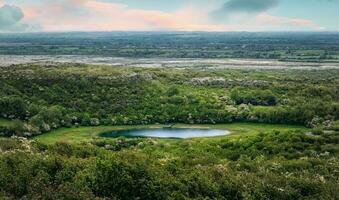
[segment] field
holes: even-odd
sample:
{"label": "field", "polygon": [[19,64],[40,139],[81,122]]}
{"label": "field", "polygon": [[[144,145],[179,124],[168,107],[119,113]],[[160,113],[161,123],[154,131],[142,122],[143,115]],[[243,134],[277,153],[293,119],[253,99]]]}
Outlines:
{"label": "field", "polygon": [[[146,125],[140,126],[108,126],[90,127],[68,128],[63,128],[38,136],[34,138],[43,143],[52,144],[58,142],[66,142],[75,143],[88,142],[94,139],[98,138],[100,133],[123,129],[149,128],[156,128],[163,127],[160,125]],[[261,124],[249,123],[231,123],[233,124],[211,125],[191,125],[177,124],[172,127],[175,128],[199,128],[197,127],[210,128],[225,129],[231,131],[232,135],[257,134],[261,132],[270,132],[275,130],[284,132],[288,131],[292,131],[299,130],[306,132],[308,130],[301,126],[281,125]],[[228,135],[224,137],[229,137]]]}
{"label": "field", "polygon": [[[303,32],[279,33],[275,32],[259,33],[244,33],[230,32],[211,33],[195,32],[191,33],[177,32],[155,32],[151,33],[147,32],[97,32],[85,33],[77,32],[75,33],[50,33],[0,34],[0,54],[5,55],[78,55],[105,57],[155,58],[231,58],[254,59],[271,59],[287,61],[328,62],[338,62],[339,49],[338,48],[339,34],[334,32],[332,33],[323,32],[307,33]],[[32,62],[39,61],[38,59]]]}

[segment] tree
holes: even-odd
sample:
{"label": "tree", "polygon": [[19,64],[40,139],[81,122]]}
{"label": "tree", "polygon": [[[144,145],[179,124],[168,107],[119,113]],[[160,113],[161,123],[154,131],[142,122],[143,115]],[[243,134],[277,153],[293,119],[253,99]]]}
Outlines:
{"label": "tree", "polygon": [[171,97],[172,96],[177,95],[181,92],[179,90],[176,86],[171,86],[167,91],[167,95]]}
{"label": "tree", "polygon": [[26,116],[26,112],[27,112],[26,108],[27,108],[26,104],[22,98],[15,96],[6,96],[8,97],[4,97],[0,98],[0,113],[3,117],[10,118],[19,118],[24,119]]}

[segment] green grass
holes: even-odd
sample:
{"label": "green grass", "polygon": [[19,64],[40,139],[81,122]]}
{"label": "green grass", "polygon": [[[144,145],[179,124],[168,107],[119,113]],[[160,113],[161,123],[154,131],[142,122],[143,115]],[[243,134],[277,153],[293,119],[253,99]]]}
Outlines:
{"label": "green grass", "polygon": [[[6,127],[10,126],[13,122],[13,121],[1,118],[0,119],[0,127]],[[0,135],[0,139],[2,137],[4,137]]]}
{"label": "green grass", "polygon": [[12,121],[10,120],[5,119],[1,118],[0,119],[0,126],[6,127],[11,125],[12,123]]}
{"label": "green grass", "polygon": [[[99,137],[99,133],[107,132],[115,130],[127,129],[138,128],[159,128],[163,125],[135,125],[133,126],[106,126],[88,127],[68,128],[64,128],[58,129],[42,135],[35,137],[39,141],[48,144],[52,144],[58,142],[68,142],[72,143],[87,142],[93,139]],[[234,123],[230,124],[206,125],[195,125],[177,124],[172,127],[179,128],[209,128],[226,129],[231,131],[231,136],[237,136],[245,134],[256,134],[260,132],[267,132],[275,130],[284,131],[295,130],[299,130],[306,131],[307,129],[301,126],[285,125],[259,124],[255,123]],[[196,140],[204,140],[204,138],[200,138]],[[228,136],[221,136],[224,137],[230,137]]]}
{"label": "green grass", "polygon": [[231,124],[226,124],[206,125],[179,125],[179,127],[187,127],[185,126],[192,127],[198,126],[201,127],[214,128],[221,129],[225,129],[230,130],[233,135],[246,134],[251,133],[256,134],[262,132],[267,132],[276,130],[281,131],[300,130],[305,131],[308,129],[302,126],[292,125],[271,124],[257,123],[229,123]]}
{"label": "green grass", "polygon": [[102,133],[111,131],[116,130],[126,129],[139,128],[143,128],[162,127],[159,125],[132,125],[128,126],[107,126],[87,127],[61,128],[42,135],[36,137],[36,139],[42,142],[50,144],[57,142],[68,142],[72,143],[77,142],[86,142],[91,140],[94,138],[99,137],[99,134]]}

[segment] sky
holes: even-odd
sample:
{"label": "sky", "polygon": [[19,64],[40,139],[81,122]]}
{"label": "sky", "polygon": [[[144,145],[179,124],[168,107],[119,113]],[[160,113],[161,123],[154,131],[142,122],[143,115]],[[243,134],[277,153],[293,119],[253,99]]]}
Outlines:
{"label": "sky", "polygon": [[339,31],[339,0],[0,0],[0,32],[51,32],[74,31]]}

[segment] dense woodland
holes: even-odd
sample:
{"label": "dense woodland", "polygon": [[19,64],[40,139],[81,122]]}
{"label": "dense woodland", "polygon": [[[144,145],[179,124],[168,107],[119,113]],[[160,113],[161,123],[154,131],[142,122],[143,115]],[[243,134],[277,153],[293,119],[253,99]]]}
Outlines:
{"label": "dense woodland", "polygon": [[[31,64],[1,67],[0,80],[0,117],[11,122],[0,127],[0,162],[0,199],[136,199],[170,199],[176,200],[199,199],[203,200],[214,199],[280,199],[339,199],[339,155],[339,121],[339,74],[337,70],[251,70],[209,69],[204,67],[180,68],[158,68],[154,69],[66,64],[44,66]],[[191,124],[220,124],[232,122],[247,122],[281,124],[295,124],[309,127],[308,132],[287,130],[263,131],[257,134],[250,134],[211,138],[180,140],[145,138],[116,138],[112,139],[96,138],[88,142],[45,144],[34,137],[64,127],[111,125],[162,124],[182,123]]]}
{"label": "dense woodland", "polygon": [[241,32],[230,33],[176,32],[109,32],[94,32],[90,33],[78,32],[73,33],[50,33],[0,34],[0,54],[19,55],[76,55],[128,57],[157,57],[180,58],[249,58],[272,59],[301,61],[324,62],[333,62],[339,60],[339,34],[334,32],[322,32],[312,33],[308,32],[290,33],[281,33],[277,32],[267,33],[251,33]]}
{"label": "dense woodland", "polygon": [[302,132],[287,132],[275,131],[266,133],[236,137],[226,137],[202,140],[191,140],[129,139],[123,138],[104,140],[96,140],[90,143],[77,144],[59,143],[49,145],[21,138],[4,139],[0,140],[0,199],[7,199],[143,199],[171,199],[175,200],[194,199],[233,199],[237,200],[242,199],[310,199],[319,200],[338,199],[339,175],[338,145],[339,139],[338,134],[330,133],[318,133],[309,136]]}
{"label": "dense woodland", "polygon": [[297,124],[312,127],[333,128],[337,122],[339,115],[338,95],[339,75],[336,70],[242,70],[164,69],[114,68],[107,66],[100,67],[81,65],[53,65],[45,67],[30,65],[20,65],[16,66],[2,67],[0,87],[0,113],[3,118],[18,120],[13,127],[3,127],[1,133],[8,136],[12,135],[31,136],[43,133],[60,127],[104,125],[153,124],[158,123],[165,124],[176,123],[205,124],[226,123],[238,121],[290,124]]}

